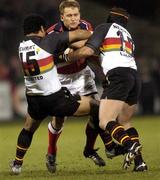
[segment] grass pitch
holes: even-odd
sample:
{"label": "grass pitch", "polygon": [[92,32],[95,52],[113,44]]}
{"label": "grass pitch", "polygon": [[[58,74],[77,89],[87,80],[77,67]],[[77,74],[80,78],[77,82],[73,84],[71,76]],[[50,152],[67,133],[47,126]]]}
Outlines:
{"label": "grass pitch", "polygon": [[122,156],[117,157],[112,160],[106,158],[104,151],[104,147],[100,138],[98,137],[95,147],[100,147],[99,154],[105,159],[106,163],[106,167],[99,167],[95,166],[93,162],[89,159],[84,158],[82,154],[85,142],[85,126],[87,121],[87,117],[79,118],[71,118],[66,121],[65,126],[58,143],[57,170],[56,174],[50,174],[47,170],[45,166],[45,157],[47,150],[47,125],[49,120],[44,121],[34,136],[31,146],[25,157],[21,175],[15,176],[11,175],[8,163],[15,157],[15,152],[17,137],[20,131],[23,126],[23,121],[19,121],[3,123],[0,123],[0,180],[16,180],[20,179],[27,180],[47,180],[51,179],[60,180],[88,180],[92,179],[97,180],[154,180],[160,180],[160,158],[159,154],[160,150],[160,117],[138,117],[134,118],[133,122],[135,126],[138,130],[141,137],[140,139],[143,146],[143,155],[146,162],[149,168],[148,172],[138,173],[132,172],[133,165],[128,171],[122,170],[122,165],[124,157]]}

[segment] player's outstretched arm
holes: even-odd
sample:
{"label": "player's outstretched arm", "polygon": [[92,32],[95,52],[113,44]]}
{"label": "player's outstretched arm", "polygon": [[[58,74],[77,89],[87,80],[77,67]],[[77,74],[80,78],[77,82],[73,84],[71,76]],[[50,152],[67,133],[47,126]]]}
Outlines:
{"label": "player's outstretched arm", "polygon": [[108,28],[109,26],[105,24],[102,24],[98,26],[97,27],[86,43],[86,45],[79,49],[73,52],[68,54],[67,56],[66,54],[66,61],[75,61],[76,59],[85,58],[99,53],[99,50],[102,43],[108,30]]}
{"label": "player's outstretched arm", "polygon": [[86,40],[82,40],[72,43],[71,43],[69,47],[73,49],[78,49],[84,46],[87,40],[86,38]]}
{"label": "player's outstretched arm", "polygon": [[70,61],[68,62],[73,61],[74,61],[78,59],[84,58],[94,55],[95,52],[94,51],[92,48],[85,46],[83,46],[83,47],[79,49],[68,54],[66,54],[66,61]]}
{"label": "player's outstretched arm", "polygon": [[91,35],[91,32],[90,31],[78,29],[78,30],[73,31],[69,31],[69,42],[71,43],[77,41],[84,40],[88,39]]}

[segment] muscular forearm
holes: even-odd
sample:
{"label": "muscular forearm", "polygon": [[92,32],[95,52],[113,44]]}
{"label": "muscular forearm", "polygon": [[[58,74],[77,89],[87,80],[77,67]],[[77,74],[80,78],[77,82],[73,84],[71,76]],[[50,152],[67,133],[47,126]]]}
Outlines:
{"label": "muscular forearm", "polygon": [[88,57],[94,54],[94,50],[86,46],[83,47],[75,51],[68,54],[67,57],[67,61],[75,61],[75,60]]}
{"label": "muscular forearm", "polygon": [[89,32],[91,31],[85,30],[84,30],[79,29],[75,31],[78,31],[77,41],[84,40],[88,39],[91,35],[93,33]]}
{"label": "muscular forearm", "polygon": [[71,44],[70,44],[69,48],[70,47],[73,49],[78,49],[85,45],[85,44],[87,40],[80,40],[82,41],[78,41]]}
{"label": "muscular forearm", "polygon": [[91,36],[91,32],[90,32],[86,30],[77,29],[79,30],[71,31],[69,33],[69,41],[70,43],[82,40],[86,40],[87,39]]}

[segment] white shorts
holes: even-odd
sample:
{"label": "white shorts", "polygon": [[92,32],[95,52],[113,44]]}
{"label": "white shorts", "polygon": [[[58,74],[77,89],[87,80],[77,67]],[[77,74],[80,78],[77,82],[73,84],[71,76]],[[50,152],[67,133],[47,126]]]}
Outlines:
{"label": "white shorts", "polygon": [[94,80],[95,76],[92,70],[87,66],[87,67],[79,72],[72,74],[58,74],[60,81],[63,87],[69,88],[67,89],[72,93],[70,94],[88,95],[93,93],[97,93],[97,90],[96,85]]}

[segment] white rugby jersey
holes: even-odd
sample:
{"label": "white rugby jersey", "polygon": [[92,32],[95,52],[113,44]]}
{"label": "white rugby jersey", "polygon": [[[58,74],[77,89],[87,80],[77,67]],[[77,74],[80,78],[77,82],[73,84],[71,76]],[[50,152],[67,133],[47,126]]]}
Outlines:
{"label": "white rugby jersey", "polygon": [[117,67],[129,67],[135,69],[137,69],[134,57],[133,58],[134,44],[132,38],[130,34],[126,29],[119,25],[115,23],[113,23],[110,28],[107,34],[106,34],[105,38],[101,47],[102,52],[104,52],[101,55],[102,60],[102,64],[103,70],[105,74],[110,70]]}
{"label": "white rugby jersey", "polygon": [[19,50],[19,57],[20,57],[24,73],[24,77],[26,89],[26,93],[29,95],[42,95],[44,96],[49,95],[56,92],[56,91],[60,90],[61,86],[61,84],[58,78],[56,66],[55,67],[54,62],[53,55],[46,51],[41,48],[37,45],[31,40],[27,40],[20,43]]}
{"label": "white rugby jersey", "polygon": [[105,23],[100,25],[95,29],[95,30],[92,36],[88,41],[86,45],[95,50],[95,52],[99,50],[99,47],[102,53],[101,54],[103,72],[106,74],[109,70],[119,67],[127,67],[132,68],[136,70],[137,68],[133,54],[134,52],[134,43],[130,34],[126,29],[118,24],[114,23]]}

